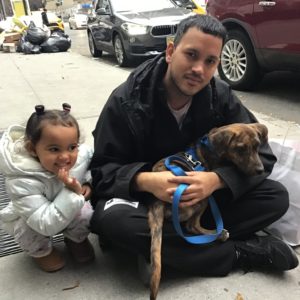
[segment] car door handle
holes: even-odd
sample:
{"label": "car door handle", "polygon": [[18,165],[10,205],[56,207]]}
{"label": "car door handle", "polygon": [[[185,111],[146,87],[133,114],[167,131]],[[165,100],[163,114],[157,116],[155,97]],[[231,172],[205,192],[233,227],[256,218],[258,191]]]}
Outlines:
{"label": "car door handle", "polygon": [[276,2],[274,1],[259,1],[259,6],[267,7],[266,6],[268,7],[277,5],[276,4]]}

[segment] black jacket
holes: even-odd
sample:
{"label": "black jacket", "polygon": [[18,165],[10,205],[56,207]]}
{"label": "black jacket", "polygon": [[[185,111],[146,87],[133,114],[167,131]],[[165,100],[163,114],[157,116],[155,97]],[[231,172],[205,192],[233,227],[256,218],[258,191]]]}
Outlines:
{"label": "black jacket", "polygon": [[[240,100],[234,95],[227,84],[216,79],[212,79],[211,83],[193,97],[192,103],[180,129],[174,117],[168,108],[165,100],[162,82],[167,66],[163,54],[153,59],[145,62],[130,74],[127,80],[113,91],[102,111],[93,134],[95,151],[91,164],[91,169],[93,181],[93,193],[92,202],[94,206],[98,200],[109,199],[113,197],[136,200],[139,196],[131,191],[132,180],[135,174],[140,171],[150,171],[153,164],[160,159],[185,149],[189,144],[205,134],[212,128],[232,123],[252,123],[257,121],[251,112],[241,104]],[[268,144],[260,147],[260,155],[266,171],[263,175],[255,176],[249,178],[242,175],[234,166],[221,168],[214,171],[223,179],[232,193],[234,200],[244,193],[253,188],[269,175],[276,160]]]}

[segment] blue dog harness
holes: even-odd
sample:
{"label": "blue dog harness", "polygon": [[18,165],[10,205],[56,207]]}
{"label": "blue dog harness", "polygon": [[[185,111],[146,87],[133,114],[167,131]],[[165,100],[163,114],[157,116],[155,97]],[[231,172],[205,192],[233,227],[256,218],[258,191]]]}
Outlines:
{"label": "blue dog harness", "polygon": [[[180,184],[177,188],[173,196],[172,209],[172,217],[173,225],[177,233],[188,242],[194,244],[200,244],[209,243],[215,241],[222,233],[224,229],[222,218],[218,207],[216,203],[214,198],[211,196],[207,199],[213,216],[216,224],[216,233],[214,234],[187,236],[182,231],[179,219],[179,204],[182,195],[188,186],[187,184]],[[197,160],[197,156],[194,148],[190,148],[182,155],[179,154],[170,156],[165,159],[165,165],[167,169],[171,171],[174,175],[179,176],[186,176],[185,171],[179,166],[174,164],[175,161],[183,164],[191,171],[204,171],[205,169],[201,163],[201,162]],[[205,145],[206,147],[211,148],[207,136],[205,136],[197,142]]]}

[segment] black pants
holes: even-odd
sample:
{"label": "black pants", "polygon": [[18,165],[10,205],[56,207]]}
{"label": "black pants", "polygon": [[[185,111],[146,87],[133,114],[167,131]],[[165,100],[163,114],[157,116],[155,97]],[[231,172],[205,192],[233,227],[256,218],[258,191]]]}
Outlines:
{"label": "black pants", "polygon": [[[225,276],[232,270],[236,259],[235,242],[246,238],[252,235],[257,231],[261,230],[281,217],[287,211],[289,202],[288,193],[280,183],[270,180],[265,180],[262,184],[236,201],[231,201],[229,193],[225,190],[219,191],[214,194],[222,215],[224,226],[230,233],[230,239],[225,242],[216,241],[208,244],[196,245],[190,244],[177,235],[174,229],[171,221],[165,221],[163,230],[162,263],[184,272],[197,275],[216,276]],[[116,204],[104,210],[106,201],[98,201],[94,214],[91,221],[91,228],[92,232],[97,234],[106,241],[117,246],[125,248],[131,252],[144,255],[146,258],[150,258],[150,237],[147,216],[147,207],[140,201],[137,208],[126,204]],[[208,209],[203,216],[201,222],[204,227],[215,228],[212,216]]]}

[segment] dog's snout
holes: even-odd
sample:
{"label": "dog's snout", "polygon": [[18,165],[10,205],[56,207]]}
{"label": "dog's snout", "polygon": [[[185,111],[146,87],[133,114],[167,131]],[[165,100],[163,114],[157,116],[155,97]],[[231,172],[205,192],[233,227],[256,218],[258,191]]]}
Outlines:
{"label": "dog's snout", "polygon": [[255,169],[257,175],[259,175],[263,173],[264,172],[264,168],[262,167],[257,167],[256,170]]}

